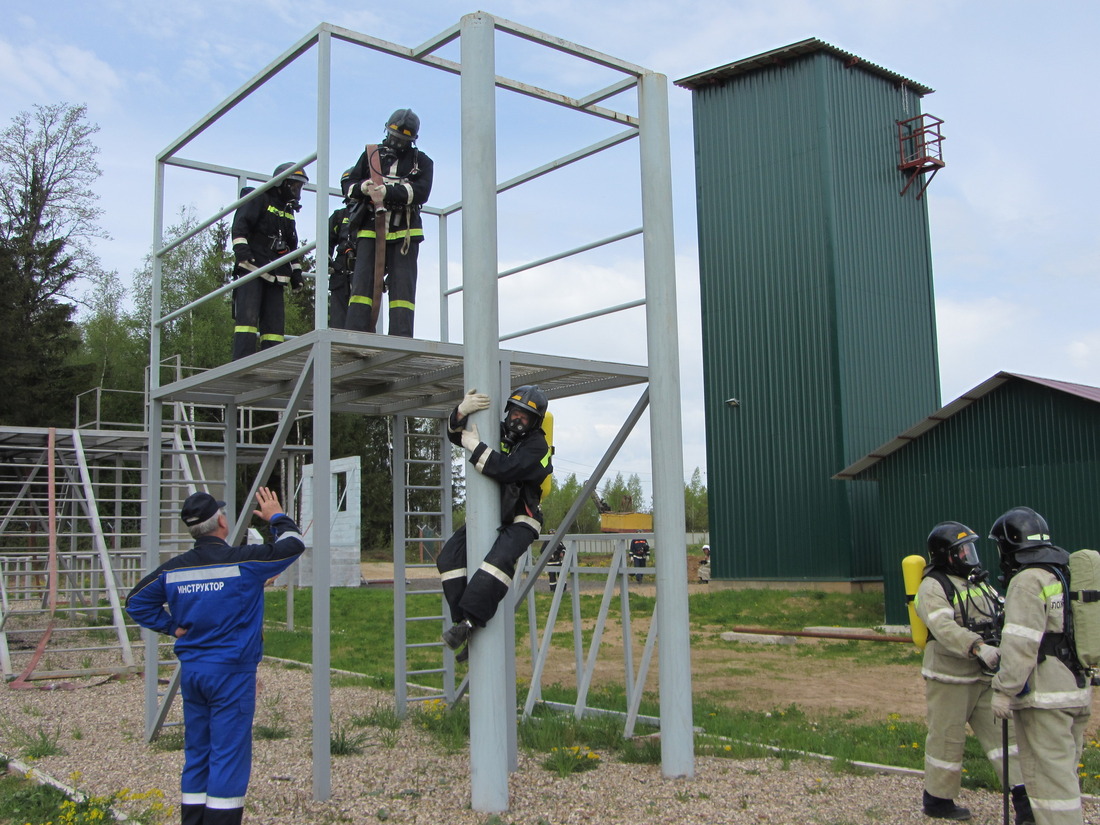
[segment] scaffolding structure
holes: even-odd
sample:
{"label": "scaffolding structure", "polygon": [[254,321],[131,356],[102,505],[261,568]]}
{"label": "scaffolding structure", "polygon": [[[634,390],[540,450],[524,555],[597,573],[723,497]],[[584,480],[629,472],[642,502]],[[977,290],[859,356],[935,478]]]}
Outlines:
{"label": "scaffolding structure", "polygon": [[[122,610],[125,595],[141,578],[146,566],[145,531],[150,518],[160,520],[162,560],[186,548],[190,541],[178,525],[178,504],[195,489],[221,486],[224,473],[223,452],[225,425],[211,410],[189,404],[173,403],[165,420],[161,453],[168,509],[152,515],[147,506],[149,434],[143,423],[108,421],[102,417],[103,390],[96,389],[77,397],[74,428],[0,427],[0,676],[18,687],[32,681],[52,681],[139,672],[143,666],[132,645],[137,629]],[[228,430],[241,434],[241,461],[257,461],[261,451],[255,443],[259,431],[250,420],[259,410],[251,409]]]}
{"label": "scaffolding structure", "polygon": [[[500,398],[512,386],[538,383],[550,400],[645,384],[626,433],[650,405],[657,545],[672,548],[683,544],[683,509],[675,277],[671,213],[672,191],[666,78],[636,65],[484,13],[474,13],[412,49],[328,24],[319,25],[157,155],[154,200],[151,365],[161,364],[161,330],[174,319],[241,284],[229,284],[188,305],[167,312],[162,305],[161,268],[166,254],[282,180],[257,172],[182,157],[179,153],[214,123],[293,62],[312,52],[316,59],[316,148],[294,166],[315,166],[316,239],[245,277],[254,278],[291,260],[314,253],[318,296],[313,331],[257,354],[184,378],[151,370],[149,396],[149,473],[147,498],[166,513],[170,488],[162,471],[165,412],[172,404],[191,403],[217,406],[224,421],[235,421],[241,409],[256,404],[279,410],[279,420],[248,495],[239,498],[233,474],[226,472],[220,494],[226,502],[248,501],[271,474],[297,415],[312,415],[313,614],[313,789],[316,800],[330,795],[329,636],[329,525],[332,505],[330,417],[335,413],[443,419],[471,385]],[[440,220],[441,340],[397,338],[328,328],[326,302],[320,298],[328,278],[328,201],[341,195],[325,183],[331,179],[332,53],[333,39],[461,77],[461,201],[443,209],[423,209]],[[635,138],[638,142],[642,226],[501,273],[497,260],[497,196],[502,192]],[[594,307],[579,315],[501,336],[498,313],[498,279],[635,235],[642,236],[645,298],[612,307]],[[472,805],[478,811],[502,811],[508,808],[507,774],[515,765],[515,720],[500,710],[515,705],[514,658],[507,647],[514,610],[502,610],[472,643],[470,668]],[[659,658],[663,772],[668,776],[692,776],[693,760],[686,562],[682,553],[659,553],[656,571],[660,595],[655,619],[663,644]],[[500,89],[619,124],[627,130],[500,183],[496,180],[496,90]],[[645,307],[647,364],[624,364],[499,348],[502,341],[634,308]],[[579,99],[495,74],[496,36],[505,35],[620,73],[622,79]],[[165,172],[171,166],[235,178],[239,191],[248,181],[265,181],[252,192],[234,201],[179,238],[164,239]],[[468,565],[475,568],[495,535],[499,502],[495,483],[471,473],[467,480]],[[446,220],[462,211],[462,285],[449,287]],[[145,567],[156,567],[162,555],[160,520],[150,512],[145,523]],[[460,295],[463,303],[463,343],[449,342],[448,299]],[[151,730],[157,718],[156,669],[146,669],[146,726]],[[623,93],[637,94],[637,116],[600,105]],[[222,445],[226,467],[238,463],[240,438],[227,427]],[[394,471],[394,512],[404,519],[405,473]],[[406,554],[404,529],[395,526],[395,575]],[[231,515],[231,543],[243,535],[250,513]],[[496,431],[492,412],[473,414],[483,433]],[[515,596],[523,599],[546,560],[541,558]],[[456,62],[436,53],[458,40],[462,59]],[[146,660],[157,660],[156,638],[146,633]],[[605,470],[622,440],[600,462]]]}

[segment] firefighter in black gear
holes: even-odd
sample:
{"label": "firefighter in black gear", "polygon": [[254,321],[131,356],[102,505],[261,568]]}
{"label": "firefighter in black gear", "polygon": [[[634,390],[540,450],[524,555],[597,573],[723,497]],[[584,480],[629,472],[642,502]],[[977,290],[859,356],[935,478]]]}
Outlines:
{"label": "firefighter in black gear", "polygon": [[355,257],[355,245],[349,237],[350,213],[354,203],[349,194],[351,169],[347,169],[341,176],[341,188],[344,194],[344,206],[337,209],[330,215],[328,226],[330,263],[329,267],[330,321],[330,328],[344,328],[346,324],[347,309],[351,293],[351,281]]}
{"label": "firefighter in black gear", "polygon": [[[650,544],[644,539],[638,538],[631,541],[629,549],[630,558],[632,562],[632,566],[636,568],[643,568],[647,566],[650,550]],[[643,579],[643,575],[638,572],[635,576],[636,581],[640,583]]]}
{"label": "firefighter in black gear", "polygon": [[[551,451],[541,425],[547,410],[547,399],[537,385],[518,387],[509,397],[499,435],[499,452],[482,442],[475,425],[464,428],[467,416],[490,405],[489,397],[471,389],[450,416],[448,428],[450,441],[470,451],[470,462],[477,471],[499,483],[501,490],[501,525],[494,543],[478,569],[468,578],[467,569],[466,527],[459,528],[443,547],[437,559],[437,566],[454,625],[443,633],[443,641],[453,650],[464,647],[475,627],[483,627],[492,618],[511,585],[516,563],[538,536],[543,522],[540,504],[542,482],[552,472]],[[466,659],[464,649],[458,659]]]}
{"label": "firefighter in black gear", "polygon": [[372,315],[374,309],[376,212],[385,209],[385,286],[389,293],[389,334],[406,337],[413,336],[418,248],[424,237],[420,207],[428,200],[432,185],[434,166],[432,160],[415,146],[420,124],[418,116],[410,109],[399,109],[392,114],[386,125],[386,134],[381,146],[368,145],[350,173],[350,196],[364,207],[350,225],[356,244],[356,256],[346,322],[347,329],[373,332]]}
{"label": "firefighter in black gear", "polygon": [[[559,541],[549,557],[546,566],[551,591],[555,591],[558,585],[559,579],[562,575],[562,569],[566,551],[564,543]],[[567,587],[567,580],[563,577],[560,579],[563,590]],[[545,551],[546,545],[544,544],[543,550]]]}
{"label": "firefighter in black gear", "polygon": [[[281,183],[241,206],[235,213],[232,228],[232,241],[235,260],[234,276],[238,278],[273,261],[299,247],[294,213],[300,209],[300,193],[308,178],[303,169],[295,169]],[[258,338],[261,351],[284,341],[284,309],[283,288],[288,282],[294,290],[301,289],[304,284],[300,260],[293,260],[238,287],[233,292],[234,332],[232,359],[237,360],[255,352]],[[277,166],[272,177],[276,177],[293,167],[292,162]],[[242,197],[252,190],[247,188],[241,191]]]}

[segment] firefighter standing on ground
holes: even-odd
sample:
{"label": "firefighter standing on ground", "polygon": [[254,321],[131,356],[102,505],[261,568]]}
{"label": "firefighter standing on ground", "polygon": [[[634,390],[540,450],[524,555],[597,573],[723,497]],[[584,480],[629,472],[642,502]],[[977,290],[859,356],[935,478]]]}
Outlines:
{"label": "firefighter standing on ground", "polygon": [[[639,537],[630,542],[629,549],[629,555],[631,559],[633,568],[643,568],[647,566],[651,548],[648,541]],[[643,579],[643,575],[638,572],[635,576],[636,581],[640,583]]]}
{"label": "firefighter standing on ground", "polygon": [[1038,825],[1081,825],[1083,819],[1077,766],[1082,752],[1084,731],[1090,715],[1091,686],[1076,662],[1075,652],[1069,649],[1065,635],[1065,592],[1056,570],[1064,575],[1070,554],[1052,544],[1046,519],[1028,507],[1016,507],[1002,515],[991,528],[990,538],[997,542],[1002,570],[1007,586],[1000,667],[991,684],[995,692],[992,707],[997,718],[1014,719],[1021,759],[1021,767]]}
{"label": "firefighter standing on ground", "polygon": [[711,551],[709,545],[704,544],[702,547],[703,558],[698,567],[698,579],[700,583],[709,583],[711,575]]}
{"label": "firefighter standing on ground", "polygon": [[[234,277],[239,278],[279,258],[298,247],[295,214],[300,208],[300,193],[308,178],[304,170],[296,169],[278,185],[264,192],[237,209],[232,224],[232,241],[235,260]],[[295,291],[304,285],[300,259],[295,259],[236,288],[233,293],[234,334],[232,361],[254,353],[258,338],[261,351],[284,341],[285,314],[283,288],[288,282]],[[276,177],[293,167],[292,162],[277,166],[272,177]],[[242,196],[252,190],[244,189]]]}
{"label": "firefighter standing on ground", "polygon": [[[927,816],[957,820],[970,819],[970,811],[953,802],[960,792],[967,723],[972,728],[1000,781],[1003,776],[1003,744],[1001,724],[993,717],[991,681],[1000,653],[991,642],[1000,626],[1003,610],[1000,597],[985,580],[989,574],[981,568],[974,531],[957,521],[939,523],[927,537],[929,564],[925,567],[915,602],[917,613],[930,631],[921,668],[926,687],[928,732],[926,737],[923,809]],[[1022,781],[1014,732],[1009,727],[1009,774],[1017,825],[1034,823]]]}
{"label": "firefighter standing on ground", "polygon": [[277,495],[264,486],[257,490],[255,515],[270,523],[273,543],[233,547],[225,543],[230,531],[223,503],[203,491],[187,497],[180,514],[195,541],[194,548],[173,558],[142,579],[128,595],[126,611],[142,627],[176,639],[174,649],[180,664],[180,683],[185,723],[184,764],[181,777],[181,825],[240,825],[251,768],[252,727],[256,697],[256,671],[263,652],[262,630],[265,582],[290,566],[305,549],[297,525],[282,511]]}
{"label": "firefighter standing on ground", "polygon": [[475,628],[484,626],[492,618],[511,585],[516,563],[539,534],[543,520],[540,504],[542,482],[552,472],[551,451],[541,425],[547,410],[547,398],[536,385],[518,387],[508,398],[498,440],[499,452],[482,442],[475,424],[465,424],[469,414],[488,408],[490,398],[471,389],[450,416],[448,430],[451,442],[468,450],[470,462],[476,470],[501,485],[501,522],[496,539],[478,569],[467,579],[466,526],[460,527],[444,546],[436,561],[454,625],[443,633],[443,640],[453,651],[463,648]]}
{"label": "firefighter standing on ground", "polygon": [[428,200],[432,185],[434,165],[432,159],[413,145],[419,133],[420,119],[411,109],[399,109],[392,114],[386,125],[386,135],[381,145],[367,147],[351,171],[350,196],[364,206],[362,218],[351,225],[357,239],[355,264],[346,322],[347,329],[375,332],[371,313],[382,308],[374,308],[376,226],[374,212],[385,209],[385,284],[389,294],[389,334],[412,338],[419,243],[424,239],[420,207]]}

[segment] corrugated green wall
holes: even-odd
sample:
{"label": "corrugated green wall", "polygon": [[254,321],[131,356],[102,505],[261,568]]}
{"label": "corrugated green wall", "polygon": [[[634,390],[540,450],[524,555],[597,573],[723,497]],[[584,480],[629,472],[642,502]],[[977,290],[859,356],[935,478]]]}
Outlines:
{"label": "corrugated green wall", "polygon": [[881,577],[874,487],[829,481],[834,473],[939,407],[926,202],[898,196],[905,179],[897,170],[895,121],[919,113],[919,98],[884,79],[846,66],[823,52],[695,90],[694,105],[710,506],[715,578],[837,580]]}
{"label": "corrugated green wall", "polygon": [[[1100,518],[1096,512],[1100,493],[1100,407],[1094,402],[1018,379],[1008,382],[865,471],[864,477],[878,481],[882,523],[882,565],[885,570],[886,620],[894,625],[907,623],[900,563],[907,554],[925,554],[925,537],[939,521],[958,519],[985,537],[996,518],[1013,506],[1030,506],[1048,519],[1054,543],[1071,551],[1085,547],[1100,548]],[[999,574],[996,544],[986,539],[978,544],[983,564],[995,577]]]}

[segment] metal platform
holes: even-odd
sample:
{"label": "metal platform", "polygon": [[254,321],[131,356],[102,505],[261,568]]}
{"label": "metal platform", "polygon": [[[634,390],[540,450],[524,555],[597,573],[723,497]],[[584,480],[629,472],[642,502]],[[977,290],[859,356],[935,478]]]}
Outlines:
{"label": "metal platform", "polygon": [[[151,400],[216,405],[258,406],[285,409],[316,345],[328,344],[332,354],[331,411],[379,416],[402,415],[445,418],[464,392],[463,345],[331,329],[318,329],[256,354],[153,389]],[[555,356],[546,354],[500,350],[501,361],[509,367],[512,387],[536,382],[551,400],[648,382],[649,370],[644,366]],[[303,386],[302,407],[313,409],[312,381]]]}

